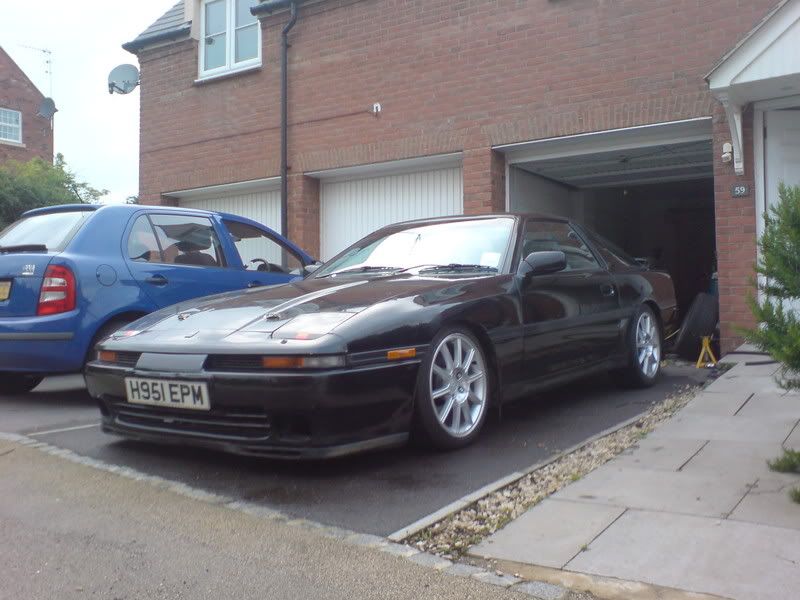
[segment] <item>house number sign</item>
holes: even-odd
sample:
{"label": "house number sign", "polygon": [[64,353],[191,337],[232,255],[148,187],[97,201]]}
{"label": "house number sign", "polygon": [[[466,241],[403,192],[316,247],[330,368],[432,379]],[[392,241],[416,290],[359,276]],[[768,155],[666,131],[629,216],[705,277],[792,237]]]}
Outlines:
{"label": "house number sign", "polygon": [[750,195],[750,185],[733,185],[731,189],[731,193],[732,197],[736,198],[741,197],[745,197]]}

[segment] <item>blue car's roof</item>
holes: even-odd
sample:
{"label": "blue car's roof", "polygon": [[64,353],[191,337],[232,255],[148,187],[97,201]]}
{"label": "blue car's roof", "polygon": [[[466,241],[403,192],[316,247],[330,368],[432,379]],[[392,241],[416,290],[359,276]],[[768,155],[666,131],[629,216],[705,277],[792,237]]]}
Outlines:
{"label": "blue car's roof", "polygon": [[245,217],[229,213],[184,207],[175,207],[159,205],[119,204],[63,204],[38,208],[24,212],[21,217],[26,217],[63,212],[90,211],[116,212],[122,214],[130,214],[137,211],[148,209],[162,211],[190,212],[210,215],[215,214],[223,218],[253,225],[268,230],[276,237],[283,240],[297,252],[308,262],[314,261],[312,257],[290,240],[268,226]]}

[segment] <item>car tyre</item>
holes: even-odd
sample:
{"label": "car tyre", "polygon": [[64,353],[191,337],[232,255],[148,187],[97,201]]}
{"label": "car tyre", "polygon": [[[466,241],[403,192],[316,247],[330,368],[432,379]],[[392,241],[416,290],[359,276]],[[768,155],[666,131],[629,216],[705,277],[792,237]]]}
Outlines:
{"label": "car tyre", "polygon": [[647,305],[642,305],[634,315],[627,333],[627,341],[628,367],[612,372],[616,382],[624,387],[635,388],[644,388],[652,386],[658,378],[660,371],[663,345],[660,327],[654,311]]}
{"label": "car tyre", "polygon": [[32,390],[41,383],[44,377],[24,374],[6,373],[0,374],[0,395],[24,394]]}
{"label": "car tyre", "polygon": [[431,349],[420,367],[416,392],[415,413],[418,428],[427,442],[437,449],[448,450],[467,446],[477,438],[486,420],[491,388],[491,375],[485,353],[480,343],[471,332],[463,328],[450,328],[439,333],[431,345]]}
{"label": "car tyre", "polygon": [[714,336],[718,322],[719,312],[718,298],[712,294],[704,293],[699,293],[692,302],[683,321],[674,346],[675,352],[682,358],[693,361],[698,358],[701,348],[701,337],[706,336]]}

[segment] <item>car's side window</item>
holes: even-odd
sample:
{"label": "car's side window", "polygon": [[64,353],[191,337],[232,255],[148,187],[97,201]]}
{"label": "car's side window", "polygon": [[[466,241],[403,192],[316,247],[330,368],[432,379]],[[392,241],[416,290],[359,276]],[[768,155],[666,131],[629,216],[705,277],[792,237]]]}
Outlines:
{"label": "car's side window", "polygon": [[139,216],[133,226],[129,235],[127,249],[129,258],[134,261],[141,262],[149,262],[158,263],[162,262],[160,249],[154,232],[146,215]]}
{"label": "car's side window", "polygon": [[601,269],[599,263],[590,250],[571,226],[566,223],[551,221],[528,221],[523,236],[522,255],[523,259],[533,252],[551,250],[562,251],[566,254],[567,270]]}
{"label": "car's side window", "polygon": [[151,214],[150,218],[161,250],[161,262],[167,264],[186,265],[210,267],[225,267],[225,261],[220,242],[210,219],[203,217],[180,215]]}
{"label": "car's side window", "polygon": [[288,273],[303,266],[301,259],[285,246],[260,229],[244,223],[225,219],[224,224],[232,238],[245,268],[249,270],[267,272],[279,272]]}

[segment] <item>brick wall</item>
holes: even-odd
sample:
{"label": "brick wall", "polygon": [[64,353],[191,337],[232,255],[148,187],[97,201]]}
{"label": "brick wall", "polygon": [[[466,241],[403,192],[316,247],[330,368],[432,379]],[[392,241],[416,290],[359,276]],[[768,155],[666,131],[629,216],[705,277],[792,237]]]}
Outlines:
{"label": "brick wall", "polygon": [[37,116],[43,96],[5,51],[0,47],[0,107],[22,112],[22,146],[0,141],[0,163],[10,160],[25,162],[37,156],[48,162],[53,161],[53,133],[50,121]]}
{"label": "brick wall", "polygon": [[[366,0],[331,0],[301,8],[299,22],[292,33],[290,59],[290,164],[294,173],[463,150],[517,141],[711,115],[714,104],[703,78],[712,65],[772,7],[776,0],[670,0]],[[279,41],[285,15],[275,15],[263,21],[263,68],[255,73],[197,85],[197,43],[189,40],[142,52],[141,197],[156,202],[163,191],[278,175],[279,165]],[[368,113],[374,101],[383,103],[380,119]]]}
{"label": "brick wall", "polygon": [[[754,326],[754,319],[747,305],[747,298],[755,294],[753,283],[756,258],[756,217],[754,195],[753,119],[752,109],[743,115],[744,161],[744,176],[736,176],[732,163],[722,163],[722,144],[731,140],[730,128],[722,106],[718,105],[714,112],[714,163],[716,234],[720,303],[720,320],[723,353],[735,349],[742,341],[738,328]],[[743,184],[749,186],[751,195],[733,199],[731,192],[732,185]]]}

